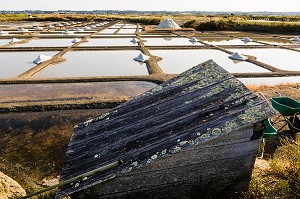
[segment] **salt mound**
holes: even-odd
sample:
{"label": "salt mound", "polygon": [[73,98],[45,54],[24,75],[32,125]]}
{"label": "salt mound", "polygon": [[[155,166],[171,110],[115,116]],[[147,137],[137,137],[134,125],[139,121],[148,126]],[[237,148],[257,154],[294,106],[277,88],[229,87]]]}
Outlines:
{"label": "salt mound", "polygon": [[14,38],[8,43],[10,44],[21,41],[22,40]]}
{"label": "salt mound", "polygon": [[62,33],[64,34],[74,34],[72,33],[74,32],[67,30]]}
{"label": "salt mound", "polygon": [[164,37],[162,38],[166,41],[170,41],[174,38],[170,37]]}
{"label": "salt mound", "polygon": [[4,31],[0,30],[0,35],[7,35],[8,33]]}
{"label": "salt mound", "polygon": [[237,52],[235,52],[235,53],[227,57],[234,60],[236,60],[244,61],[248,58],[246,57],[241,55]]}
{"label": "salt mound", "polygon": [[173,19],[168,18],[164,20],[156,27],[159,28],[167,28],[176,29],[180,29],[180,26],[173,21]]}
{"label": "salt mound", "polygon": [[77,28],[73,30],[79,32],[81,32],[85,30],[81,28]]}
{"label": "salt mound", "polygon": [[76,43],[82,41],[80,39],[76,38],[75,37],[72,41],[72,43]]}
{"label": "salt mound", "polygon": [[139,41],[135,38],[137,37],[133,37],[132,41],[131,39],[130,42],[135,43],[137,43]]}
{"label": "salt mound", "polygon": [[23,32],[28,32],[28,29],[23,28],[19,28],[21,29],[18,29],[18,31]]}
{"label": "salt mound", "polygon": [[300,41],[299,37],[295,37],[289,40],[293,41],[291,42],[300,42]]}
{"label": "salt mound", "polygon": [[144,62],[149,59],[149,56],[146,55],[142,53],[140,53],[138,57],[134,58],[134,60],[140,62]]}
{"label": "salt mound", "polygon": [[191,37],[193,38],[189,39],[189,42],[194,43],[196,43],[198,41],[195,37]]}
{"label": "salt mound", "polygon": [[252,42],[252,40],[250,38],[246,37],[240,40],[246,43]]}
{"label": "salt mound", "polygon": [[39,55],[37,59],[33,61],[33,63],[37,64],[41,64],[39,63],[50,60],[52,57],[51,56],[47,56],[42,54],[40,55]]}
{"label": "salt mound", "polygon": [[33,28],[37,30],[42,30],[44,28],[42,27],[37,26]]}

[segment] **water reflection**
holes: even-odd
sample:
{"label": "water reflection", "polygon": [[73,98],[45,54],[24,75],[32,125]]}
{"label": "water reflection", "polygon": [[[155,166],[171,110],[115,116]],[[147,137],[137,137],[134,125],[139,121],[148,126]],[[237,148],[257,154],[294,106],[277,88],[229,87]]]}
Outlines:
{"label": "water reflection", "polygon": [[212,59],[218,64],[226,70],[232,73],[236,73],[259,72],[271,72],[267,70],[253,64],[246,62],[242,62],[235,64],[229,59],[227,54],[221,51],[215,50],[151,50],[151,54],[154,55],[159,56],[164,59],[158,62],[160,66],[165,73],[173,73],[177,74],[183,72],[188,69],[205,61]]}
{"label": "water reflection", "polygon": [[119,34],[127,33],[131,34],[135,33],[136,29],[121,29],[118,33],[118,34],[121,33]]}
{"label": "water reflection", "polygon": [[37,65],[31,61],[37,58],[40,54],[44,54],[50,56],[52,56],[58,53],[53,51],[51,52],[39,51],[41,52],[0,52],[0,78],[14,78],[33,67]]}
{"label": "water reflection", "polygon": [[145,46],[167,46],[190,45],[198,45],[200,46],[204,44],[198,43],[192,44],[189,40],[188,38],[184,38],[168,37],[164,37],[162,38],[141,38],[147,40],[147,42],[145,42]]}
{"label": "water reflection", "polygon": [[275,38],[259,38],[255,39],[255,40],[263,42],[270,44],[281,45],[289,45],[294,44],[293,42],[287,39]]}
{"label": "water reflection", "polygon": [[239,39],[229,39],[229,40],[227,39],[223,40],[225,39],[221,39],[218,41],[214,41],[217,39],[208,39],[204,38],[206,39],[201,39],[205,42],[211,45],[262,45],[264,44],[260,44],[255,42],[244,42]]}
{"label": "water reflection", "polygon": [[274,49],[271,48],[267,49],[232,49],[230,50],[235,51],[244,54],[251,55],[257,57],[257,60],[260,61],[264,62],[278,68],[283,70],[300,71],[300,67],[299,60],[300,52],[292,51],[293,50],[278,49]]}
{"label": "water reflection", "polygon": [[132,46],[137,45],[137,43],[133,43],[129,41],[132,39],[126,38],[106,38],[100,39],[102,38],[96,39],[92,39],[94,38],[90,39],[88,40],[90,41],[80,44],[80,46]]}
{"label": "water reflection", "polygon": [[10,40],[11,39],[0,39],[0,46],[4,45],[9,44]]}
{"label": "water reflection", "polygon": [[72,41],[73,39],[69,38],[71,39],[37,39],[31,40],[27,43],[15,45],[17,47],[58,47],[71,46],[73,44]]}
{"label": "water reflection", "polygon": [[136,62],[132,59],[140,53],[140,51],[134,50],[128,50],[126,51],[76,51],[65,53],[64,58],[68,59],[65,62],[55,65],[48,66],[46,69],[36,75],[35,77],[75,77],[98,76],[112,76],[135,75],[149,75],[145,64],[141,66]]}
{"label": "water reflection", "polygon": [[117,81],[115,82],[108,82],[74,83],[61,83],[39,84],[20,84],[0,85],[0,94],[1,92],[0,104],[17,103],[41,102],[66,101],[89,100],[114,99],[118,99],[122,97],[133,97],[142,93],[156,86],[156,84],[148,82],[138,81]]}
{"label": "water reflection", "polygon": [[240,81],[247,85],[274,85],[278,84],[295,83],[300,83],[300,76],[294,76],[292,77],[273,77],[255,78],[238,78]]}

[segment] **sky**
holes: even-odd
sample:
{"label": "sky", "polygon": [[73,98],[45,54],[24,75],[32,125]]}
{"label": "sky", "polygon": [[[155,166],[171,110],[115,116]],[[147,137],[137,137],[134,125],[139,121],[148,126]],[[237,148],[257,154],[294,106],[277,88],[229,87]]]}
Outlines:
{"label": "sky", "polygon": [[135,10],[146,11],[153,10],[160,11],[164,10],[169,11],[264,11],[287,12],[300,12],[300,0],[1,0],[0,10]]}

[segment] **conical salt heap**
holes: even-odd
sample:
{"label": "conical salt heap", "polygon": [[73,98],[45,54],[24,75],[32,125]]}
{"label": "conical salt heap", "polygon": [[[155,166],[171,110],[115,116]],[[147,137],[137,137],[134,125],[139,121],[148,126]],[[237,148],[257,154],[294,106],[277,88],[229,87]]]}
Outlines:
{"label": "conical salt heap", "polygon": [[140,53],[138,57],[134,58],[134,60],[140,62],[144,62],[148,60],[149,58],[150,57],[142,53]]}
{"label": "conical salt heap", "polygon": [[243,41],[245,43],[253,42],[252,41],[250,38],[246,37],[240,40]]}
{"label": "conical salt heap", "polygon": [[0,35],[7,35],[8,33],[6,31],[0,30]]}
{"label": "conical salt heap", "polygon": [[51,59],[52,57],[51,56],[47,56],[42,54],[40,54],[37,59],[36,59],[32,62],[36,64],[40,64],[40,63]]}
{"label": "conical salt heap", "polygon": [[137,37],[133,37],[132,41],[131,39],[130,42],[135,43],[137,43],[139,41],[135,38]]}
{"label": "conical salt heap", "polygon": [[74,32],[67,30],[62,33],[64,34],[74,34],[72,33]]}
{"label": "conical salt heap", "polygon": [[198,41],[195,37],[191,37],[193,38],[189,39],[189,42],[194,43],[196,43]]}
{"label": "conical salt heap", "polygon": [[42,27],[37,26],[33,28],[37,30],[42,30],[44,28]]}
{"label": "conical salt heap", "polygon": [[176,29],[180,29],[181,27],[173,21],[173,19],[168,18],[164,20],[156,27],[159,28],[165,28]]}
{"label": "conical salt heap", "polygon": [[23,32],[28,32],[28,29],[23,28],[19,28],[21,29],[18,29],[18,31]]}
{"label": "conical salt heap", "polygon": [[227,57],[234,60],[246,61],[244,60],[248,59],[244,56],[243,56],[237,52],[235,52],[235,53]]}
{"label": "conical salt heap", "polygon": [[300,41],[299,37],[295,37],[289,40],[293,41],[291,42],[300,42]]}
{"label": "conical salt heap", "polygon": [[79,32],[81,32],[85,30],[81,28],[80,28],[75,28],[74,31]]}
{"label": "conical salt heap", "polygon": [[76,38],[75,37],[72,41],[72,43],[76,43],[82,40],[79,40],[81,39]]}
{"label": "conical salt heap", "polygon": [[21,40],[14,38],[8,43],[10,44],[21,41]]}

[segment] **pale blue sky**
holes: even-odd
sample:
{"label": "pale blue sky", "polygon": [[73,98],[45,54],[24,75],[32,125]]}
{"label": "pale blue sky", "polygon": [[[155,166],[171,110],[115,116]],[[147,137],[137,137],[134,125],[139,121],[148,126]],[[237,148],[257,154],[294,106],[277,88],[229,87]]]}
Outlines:
{"label": "pale blue sky", "polygon": [[275,11],[288,12],[292,11],[296,12],[300,12],[300,0],[1,0],[0,10],[32,10],[36,9],[41,10],[60,10],[64,9],[73,10],[158,10],[181,11],[189,10],[204,11]]}

